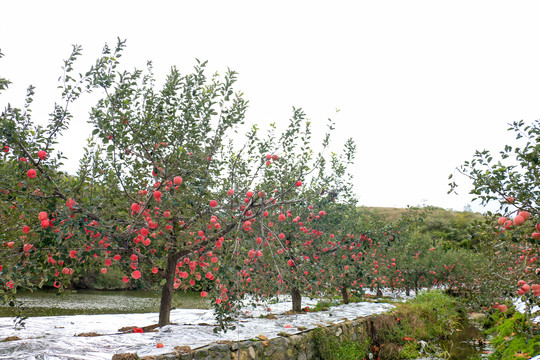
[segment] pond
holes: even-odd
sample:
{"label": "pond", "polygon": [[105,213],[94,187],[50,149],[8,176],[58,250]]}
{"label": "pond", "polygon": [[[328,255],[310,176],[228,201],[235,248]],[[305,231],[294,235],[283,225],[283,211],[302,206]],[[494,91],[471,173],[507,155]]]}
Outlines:
{"label": "pond", "polygon": [[[160,294],[147,291],[112,291],[84,290],[70,291],[60,294],[56,290],[19,293],[16,300],[24,305],[26,316],[88,315],[101,314],[146,313],[154,313],[159,311]],[[196,309],[209,309],[209,303],[201,298],[200,294],[195,292],[180,292],[175,292],[173,303],[173,308]],[[8,306],[0,306],[0,317],[12,317],[16,315],[15,309]]]}
{"label": "pond", "polygon": [[456,331],[447,339],[437,341],[425,346],[428,347],[434,345],[441,356],[439,357],[425,357],[416,360],[438,360],[442,359],[447,360],[456,360],[479,359],[488,358],[491,349],[489,343],[478,328],[468,321],[463,324],[463,328]]}

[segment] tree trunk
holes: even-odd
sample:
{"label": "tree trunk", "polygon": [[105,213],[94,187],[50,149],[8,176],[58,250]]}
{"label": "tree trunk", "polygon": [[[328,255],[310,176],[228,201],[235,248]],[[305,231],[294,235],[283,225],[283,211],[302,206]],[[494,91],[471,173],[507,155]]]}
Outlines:
{"label": "tree trunk", "polygon": [[162,288],[161,301],[160,305],[159,320],[158,325],[161,326],[170,325],[170,314],[172,303],[172,299],[174,291],[173,287],[176,267],[178,256],[171,251],[168,256],[166,268],[165,273],[165,279],[166,281]]}
{"label": "tree trunk", "polygon": [[406,290],[406,296],[410,296],[410,289],[407,285]]}
{"label": "tree trunk", "polygon": [[292,301],[292,311],[296,312],[300,312],[302,311],[301,306],[301,294],[298,288],[297,287],[293,287],[291,291]]}
{"label": "tree trunk", "polygon": [[383,295],[383,294],[380,288],[377,288],[376,298],[377,296],[377,298],[381,298]]}
{"label": "tree trunk", "polygon": [[349,303],[349,295],[346,287],[344,285],[341,290],[342,297],[344,305]]}

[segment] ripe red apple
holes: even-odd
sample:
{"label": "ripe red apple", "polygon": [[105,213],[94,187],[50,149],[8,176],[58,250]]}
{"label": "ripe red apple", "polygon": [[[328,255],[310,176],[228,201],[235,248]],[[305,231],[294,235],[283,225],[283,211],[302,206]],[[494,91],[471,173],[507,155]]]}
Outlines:
{"label": "ripe red apple", "polygon": [[156,201],[160,201],[161,199],[162,193],[160,191],[156,191],[153,193],[153,197],[154,197]]}
{"label": "ripe red apple", "polygon": [[246,194],[247,199],[248,198],[251,198],[253,195],[254,194],[253,191],[248,191]]}
{"label": "ripe red apple", "polygon": [[297,181],[295,185],[298,187],[299,187],[303,184],[302,183],[301,181]]}
{"label": "ripe red apple", "polygon": [[41,150],[39,151],[38,152],[38,156],[41,160],[45,160],[47,156],[47,153],[45,151]]}
{"label": "ripe red apple", "polygon": [[139,279],[141,276],[141,274],[139,270],[136,270],[132,272],[132,277],[135,279]]}
{"label": "ripe red apple", "polygon": [[36,177],[37,174],[35,169],[30,169],[29,171],[28,169],[27,176],[32,179]]}
{"label": "ripe red apple", "polygon": [[277,159],[278,161],[278,155],[272,155],[272,160],[276,161]]}
{"label": "ripe red apple", "polygon": [[518,226],[522,225],[524,223],[525,219],[520,215],[519,215],[514,218],[513,223]]}
{"label": "ripe red apple", "polygon": [[26,225],[22,227],[23,234],[24,233],[26,234],[30,232],[30,227]]}
{"label": "ripe red apple", "polygon": [[526,211],[522,211],[517,214],[521,216],[522,216],[526,222],[530,217],[530,213]]}
{"label": "ripe red apple", "polygon": [[209,205],[211,206],[209,207],[216,207],[218,204],[216,200],[211,200]]}
{"label": "ripe red apple", "polygon": [[173,180],[174,184],[177,185],[177,186],[182,184],[182,178],[180,176],[176,176]]}
{"label": "ripe red apple", "polygon": [[139,213],[141,209],[140,205],[137,203],[132,203],[131,208],[132,211],[136,213]]}

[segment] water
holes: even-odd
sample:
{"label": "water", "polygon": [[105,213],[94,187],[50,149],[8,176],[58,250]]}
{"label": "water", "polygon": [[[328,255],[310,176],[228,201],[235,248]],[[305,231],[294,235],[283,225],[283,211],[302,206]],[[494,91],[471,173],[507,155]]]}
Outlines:
{"label": "water", "polygon": [[[68,292],[61,294],[54,290],[19,293],[16,301],[24,306],[24,315],[31,317],[40,316],[83,315],[108,314],[137,313],[154,313],[159,311],[160,294],[146,291],[115,291],[81,290]],[[191,292],[176,292],[173,301],[173,308],[196,309],[209,309],[209,303],[201,297],[199,293]],[[12,317],[17,314],[14,308],[5,305],[0,307],[0,317]]]}
{"label": "water", "polygon": [[440,359],[451,360],[461,360],[485,358],[489,355],[484,353],[489,350],[489,345],[486,343],[480,330],[470,323],[466,322],[462,330],[454,332],[448,339],[440,340],[433,342],[434,345],[441,350],[438,351],[439,357],[425,357],[416,360],[436,360]]}

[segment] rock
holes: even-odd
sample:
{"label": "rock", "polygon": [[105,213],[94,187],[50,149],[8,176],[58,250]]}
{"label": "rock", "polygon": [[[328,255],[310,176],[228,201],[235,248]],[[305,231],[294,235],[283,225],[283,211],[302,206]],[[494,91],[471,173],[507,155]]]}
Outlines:
{"label": "rock", "polygon": [[256,337],[260,340],[264,341],[268,340],[268,337],[264,335],[259,335]]}
{"label": "rock", "polygon": [[248,353],[244,350],[240,350],[239,353],[239,358],[237,359],[242,360],[249,360]]}
{"label": "rock", "polygon": [[[143,331],[146,332],[157,332],[157,330],[156,329],[160,326],[157,324],[153,324],[155,325],[151,325],[142,327]],[[118,329],[118,332],[127,333],[132,333],[134,328],[139,328],[136,326],[128,326]]]}
{"label": "rock", "polygon": [[273,314],[269,314],[264,317],[267,319],[274,319],[272,320],[278,319],[277,316],[276,316]]}
{"label": "rock", "polygon": [[270,343],[269,341],[261,341],[261,344],[266,347],[268,347]]}
{"label": "rock", "polygon": [[474,320],[485,317],[486,315],[482,313],[473,313],[475,312],[468,314],[468,319],[473,320]]}
{"label": "rock", "polygon": [[120,353],[122,354],[117,354],[113,355],[112,360],[140,360],[139,356],[135,353]]}
{"label": "rock", "polygon": [[248,349],[248,353],[251,358],[252,359],[256,359],[256,355],[255,350],[251,345]]}
{"label": "rock", "polygon": [[93,337],[100,336],[102,335],[94,332],[89,332],[87,333],[83,333],[77,334],[74,336],[81,337]]}
{"label": "rock", "polygon": [[0,342],[4,342],[15,341],[20,340],[22,339],[16,336],[9,336],[11,337],[7,337],[1,341]]}
{"label": "rock", "polygon": [[192,353],[192,350],[190,346],[177,346],[173,349],[179,352],[188,353]]}

